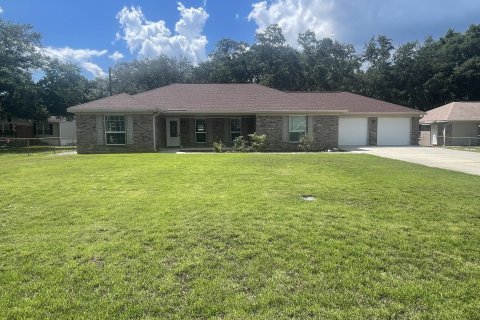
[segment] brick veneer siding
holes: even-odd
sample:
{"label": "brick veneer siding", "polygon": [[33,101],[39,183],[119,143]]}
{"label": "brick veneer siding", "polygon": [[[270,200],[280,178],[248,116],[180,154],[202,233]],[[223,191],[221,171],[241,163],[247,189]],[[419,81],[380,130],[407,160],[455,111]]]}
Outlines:
{"label": "brick veneer siding", "polygon": [[420,138],[419,145],[422,146],[430,146],[431,144],[431,140],[430,131],[420,131]]}
{"label": "brick veneer siding", "polygon": [[377,132],[378,122],[378,118],[374,117],[369,117],[368,120],[368,145],[372,146],[376,146],[377,144]]}
{"label": "brick veneer siding", "polygon": [[276,150],[298,150],[297,145],[284,142],[282,140],[283,116],[269,116],[257,115],[256,120],[256,132],[259,134],[265,134],[267,137],[266,149],[271,151]]}
{"label": "brick veneer siding", "polygon": [[420,129],[419,122],[420,118],[418,117],[412,117],[411,122],[411,139],[410,144],[413,145],[419,145],[420,133]]}
{"label": "brick veneer siding", "polygon": [[153,125],[152,114],[132,114],[133,120],[133,143],[120,146],[97,145],[96,114],[84,115],[78,113],[76,117],[77,125],[77,151],[79,154],[94,153],[113,153],[136,152],[154,152],[153,141]]}
{"label": "brick veneer siding", "polygon": [[338,116],[329,115],[327,116],[313,116],[313,132],[315,140],[316,150],[321,150],[330,149],[338,147]]}
{"label": "brick veneer siding", "polygon": [[[298,143],[283,142],[283,116],[258,115],[256,118],[256,132],[259,134],[265,134],[267,137],[267,143],[266,150],[273,151],[299,151],[298,147]],[[338,147],[338,116],[312,116],[313,134],[315,141],[315,150],[324,150],[330,148]]]}

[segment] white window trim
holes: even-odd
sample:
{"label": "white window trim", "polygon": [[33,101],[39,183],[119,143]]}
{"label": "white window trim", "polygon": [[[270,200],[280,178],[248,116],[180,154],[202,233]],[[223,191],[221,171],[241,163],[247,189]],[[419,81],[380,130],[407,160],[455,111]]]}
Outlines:
{"label": "white window trim", "polygon": [[[112,146],[125,146],[127,141],[126,124],[126,116],[123,114],[105,114],[104,117],[104,137],[105,145]],[[125,130],[123,131],[109,131],[107,132],[106,118],[110,116],[123,116],[124,118],[124,126]],[[125,143],[123,144],[110,144],[108,143],[107,134],[109,133],[123,133],[125,136]]]}
{"label": "white window trim", "polygon": [[[295,141],[291,141],[290,138],[290,133],[304,132],[304,134],[307,134],[308,132],[308,116],[299,114],[301,115],[294,114],[296,115],[289,115],[288,118],[288,137],[289,143],[297,143],[301,142],[299,140]],[[290,118],[293,117],[305,117],[305,131],[290,131]]]}
{"label": "white window trim", "polygon": [[[241,118],[237,117],[235,118],[230,118],[230,124],[229,122],[230,130],[230,140],[232,141],[235,139],[232,139],[232,134],[235,133],[239,133],[240,136],[241,134],[241,129],[242,125]],[[240,130],[238,131],[232,131],[231,128],[232,128],[231,121],[234,120],[238,120],[240,123]]]}
{"label": "white window trim", "polygon": [[[206,144],[207,142],[207,123],[206,118],[195,118],[194,129],[195,127],[195,143],[200,144]],[[205,127],[205,131],[197,131],[197,120],[203,120],[204,122]],[[203,142],[198,142],[197,137],[197,135],[198,133],[205,134],[205,141]]]}

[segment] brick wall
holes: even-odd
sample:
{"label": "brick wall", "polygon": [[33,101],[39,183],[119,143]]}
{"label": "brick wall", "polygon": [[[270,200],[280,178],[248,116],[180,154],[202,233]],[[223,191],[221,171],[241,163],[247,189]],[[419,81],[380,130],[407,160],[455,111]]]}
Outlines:
{"label": "brick wall", "polygon": [[[267,145],[266,149],[272,151],[299,151],[298,143],[283,142],[283,116],[256,116],[256,129],[257,133],[267,135]],[[321,150],[330,149],[338,146],[338,116],[312,116],[313,134],[315,141],[315,150]]]}
{"label": "brick wall", "polygon": [[323,116],[313,116],[313,132],[316,146],[316,150],[321,150],[330,149],[338,147],[338,116],[328,115]]}
{"label": "brick wall", "polygon": [[138,152],[154,152],[153,141],[153,125],[152,114],[133,114],[133,143],[125,145],[119,146],[97,145],[97,141],[96,118],[96,114],[86,115],[77,114],[76,118],[77,122],[77,152],[81,154],[88,153],[115,153]]}
{"label": "brick wall", "polygon": [[296,145],[292,145],[288,143],[282,142],[282,126],[283,116],[265,116],[257,115],[256,120],[256,132],[259,134],[265,134],[267,137],[266,150],[297,150]]}
{"label": "brick wall", "polygon": [[368,145],[372,146],[376,146],[377,144],[377,132],[378,122],[378,118],[374,117],[369,117],[368,120]]}
{"label": "brick wall", "polygon": [[419,123],[420,117],[412,117],[411,128],[411,139],[410,144],[413,145],[419,145],[420,133],[420,128]]}
{"label": "brick wall", "polygon": [[422,146],[430,146],[431,144],[431,140],[430,131],[421,131],[420,134],[420,138],[419,145]]}

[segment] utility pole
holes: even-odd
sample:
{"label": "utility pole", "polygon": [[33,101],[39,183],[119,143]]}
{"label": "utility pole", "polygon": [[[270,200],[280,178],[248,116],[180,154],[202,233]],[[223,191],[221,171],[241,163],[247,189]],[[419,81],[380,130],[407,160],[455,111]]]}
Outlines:
{"label": "utility pole", "polygon": [[109,67],[109,76],[108,83],[109,95],[112,96],[112,80],[111,67]]}

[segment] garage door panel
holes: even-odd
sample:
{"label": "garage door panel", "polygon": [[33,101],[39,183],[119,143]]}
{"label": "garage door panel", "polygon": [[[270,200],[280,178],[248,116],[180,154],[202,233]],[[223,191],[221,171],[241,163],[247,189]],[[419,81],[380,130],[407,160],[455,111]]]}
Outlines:
{"label": "garage door panel", "polygon": [[411,122],[411,118],[378,118],[377,137],[377,145],[394,146],[406,145],[410,145]]}
{"label": "garage door panel", "polygon": [[339,129],[338,144],[340,146],[363,146],[367,145],[368,137],[368,119],[366,118],[344,117],[340,117],[338,131]]}

